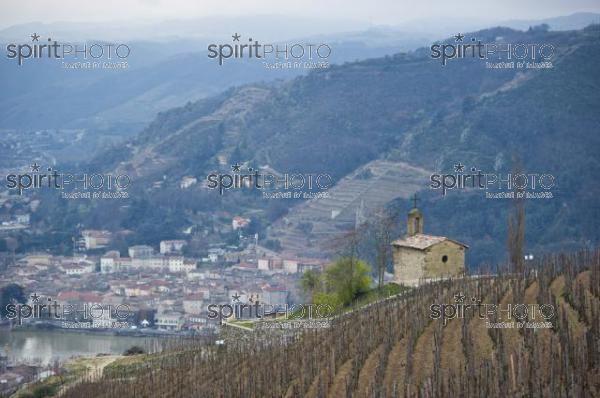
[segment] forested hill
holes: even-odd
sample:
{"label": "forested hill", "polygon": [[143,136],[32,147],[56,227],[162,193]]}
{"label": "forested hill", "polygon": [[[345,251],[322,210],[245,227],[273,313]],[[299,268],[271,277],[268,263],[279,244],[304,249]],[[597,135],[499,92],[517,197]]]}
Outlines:
{"label": "forested hill", "polygon": [[[485,42],[550,43],[556,48],[552,69],[487,69],[484,61],[476,59],[450,60],[446,66],[431,58],[429,47],[410,53],[335,66],[284,82],[240,87],[216,96],[162,113],[137,137],[126,146],[117,148],[92,161],[90,167],[127,171],[142,181],[170,177],[162,190],[177,189],[178,177],[193,174],[204,181],[207,171],[220,167],[217,159],[270,166],[275,169],[328,173],[339,179],[375,158],[402,161],[428,170],[449,172],[457,161],[482,170],[510,172],[512,156],[519,155],[526,171],[554,174],[557,182],[552,200],[528,203],[528,228],[531,247],[540,250],[549,245],[583,246],[599,241],[600,229],[593,221],[598,219],[598,184],[592,183],[600,168],[597,154],[600,149],[600,72],[600,47],[598,26],[591,26],[581,31],[553,32],[538,28],[523,32],[504,28],[495,28],[465,35]],[[451,235],[471,243],[476,254],[478,242],[485,244],[485,252],[493,257],[505,248],[505,202],[494,202],[477,196],[455,192],[443,198],[427,189],[428,181],[422,181],[426,200],[423,206],[431,214],[428,232]],[[240,211],[250,204],[243,201]]]}

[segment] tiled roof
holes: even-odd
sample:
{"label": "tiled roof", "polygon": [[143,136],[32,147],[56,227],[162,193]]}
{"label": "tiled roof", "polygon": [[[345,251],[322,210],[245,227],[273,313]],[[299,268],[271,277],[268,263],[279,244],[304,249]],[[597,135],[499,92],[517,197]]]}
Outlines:
{"label": "tiled roof", "polygon": [[444,241],[450,241],[462,246],[468,249],[468,246],[460,242],[441,236],[435,236],[423,234],[416,234],[416,235],[405,237],[405,238],[396,240],[392,242],[392,246],[406,247],[420,250],[424,250],[436,244],[440,243]]}

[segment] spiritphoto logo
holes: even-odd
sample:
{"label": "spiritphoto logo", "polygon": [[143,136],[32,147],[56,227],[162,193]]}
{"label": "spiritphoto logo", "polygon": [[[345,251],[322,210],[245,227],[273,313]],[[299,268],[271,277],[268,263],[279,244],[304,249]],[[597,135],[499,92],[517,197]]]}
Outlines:
{"label": "spiritphoto logo", "polygon": [[[430,305],[430,319],[442,320],[444,327],[451,319],[463,319],[467,318],[472,319],[476,318],[487,321],[485,324],[487,328],[552,328],[552,322],[555,318],[556,314],[556,310],[552,304],[525,304],[521,303],[493,304],[484,304],[479,297],[471,297],[470,303],[462,292],[454,294],[454,303],[446,304],[440,304],[438,303]],[[497,322],[498,319],[502,319],[502,322]]]}
{"label": "spiritphoto logo", "polygon": [[477,59],[486,61],[486,68],[491,69],[545,69],[553,67],[551,60],[555,53],[555,46],[549,43],[483,43],[475,37],[467,39],[465,35],[459,33],[454,36],[454,43],[439,43],[433,44],[430,48],[431,52],[430,57],[433,59],[439,59],[442,65],[446,66],[449,60],[460,59]]}
{"label": "spiritphoto logo", "polygon": [[124,199],[129,197],[127,190],[131,182],[130,177],[124,174],[117,175],[96,173],[81,173],[61,172],[48,166],[44,171],[40,165],[35,162],[30,167],[32,171],[24,173],[12,173],[7,175],[5,179],[5,186],[9,191],[14,190],[21,196],[25,190],[51,189],[60,190],[62,198],[69,199]]}
{"label": "spiritphoto logo", "polygon": [[30,35],[30,41],[25,44],[10,43],[6,46],[7,58],[16,60],[18,65],[22,66],[26,60],[49,59],[61,60],[63,69],[124,69],[128,67],[127,59],[130,55],[131,51],[128,45],[120,43],[99,43],[99,42],[80,44],[75,44],[61,43],[49,37],[46,40],[36,33]]}
{"label": "spiritphoto logo", "polygon": [[63,322],[63,326],[69,327],[70,323],[75,323],[84,327],[93,327],[94,323],[98,325],[98,321],[105,321],[99,324],[106,326],[107,325],[116,326],[105,322],[118,322],[117,327],[121,327],[121,323],[130,318],[132,313],[128,304],[120,304],[115,306],[108,304],[93,303],[71,304],[63,304],[49,297],[45,299],[35,293],[30,296],[29,304],[11,303],[6,305],[6,319],[13,320],[19,325],[23,325],[23,320],[30,319],[45,321]]}
{"label": "spiritphoto logo", "polygon": [[245,167],[237,163],[231,166],[231,172],[222,173],[216,172],[207,175],[207,188],[218,190],[220,195],[223,195],[225,191],[232,189],[245,189],[262,191],[263,198],[270,199],[282,198],[291,199],[316,199],[328,197],[328,190],[333,184],[333,179],[329,174],[323,173],[316,174],[312,173],[291,173],[275,174],[271,172],[262,172],[258,169],[250,167]]}
{"label": "spiritphoto logo", "polygon": [[272,43],[261,43],[251,37],[244,38],[236,32],[232,37],[231,43],[217,44],[209,44],[207,48],[208,52],[208,58],[216,59],[221,66],[229,59],[257,59],[262,61],[265,68],[278,69],[323,69],[329,67],[329,58],[332,52],[331,47],[325,43],[320,43],[316,44],[299,42],[271,44]]}
{"label": "spiritphoto logo", "polygon": [[228,304],[211,304],[207,306],[207,318],[213,320],[218,319],[220,324],[232,317],[235,319],[254,319],[275,318],[279,320],[310,320],[317,319],[321,320],[330,318],[334,315],[335,310],[330,304],[318,304],[308,303],[287,305],[287,303],[276,305],[261,303],[257,300],[252,302],[245,303],[240,300],[240,296],[236,294],[232,296],[232,303]]}
{"label": "spiritphoto logo", "polygon": [[448,191],[453,190],[477,189],[486,191],[486,198],[491,199],[545,199],[554,198],[553,194],[550,190],[556,185],[556,179],[552,174],[546,173],[484,173],[476,167],[472,167],[467,170],[465,165],[459,162],[454,165],[454,172],[446,174],[435,173],[430,176],[430,188],[436,190],[441,190],[443,197]]}

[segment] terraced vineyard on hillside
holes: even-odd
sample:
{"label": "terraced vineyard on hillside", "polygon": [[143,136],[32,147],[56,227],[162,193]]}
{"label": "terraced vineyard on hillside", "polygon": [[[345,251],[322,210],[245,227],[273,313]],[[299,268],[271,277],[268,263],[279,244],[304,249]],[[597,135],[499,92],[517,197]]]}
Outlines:
{"label": "terraced vineyard on hillside", "polygon": [[[342,179],[328,191],[329,197],[321,199],[307,201],[291,209],[289,213],[282,219],[277,221],[269,230],[269,236],[280,241],[283,250],[310,257],[320,257],[326,249],[322,242],[328,242],[355,227],[357,217],[367,217],[370,212],[399,197],[406,199],[416,192],[426,188],[426,183],[431,173],[424,169],[401,162],[394,162],[383,160],[375,160],[359,168]],[[303,231],[301,226],[308,223],[312,226],[309,234]]]}
{"label": "terraced vineyard on hillside", "polygon": [[[600,251],[546,257],[522,275],[508,274],[443,281],[423,286],[406,294],[371,304],[334,319],[331,327],[302,333],[292,340],[276,333],[263,331],[251,333],[239,340],[229,340],[222,346],[206,346],[187,344],[185,348],[154,356],[131,366],[110,364],[100,380],[81,383],[66,392],[65,397],[378,397],[539,397],[587,397],[600,396]],[[510,321],[503,312],[481,320],[477,315],[450,319],[445,326],[442,320],[432,318],[431,304],[479,303],[506,305],[512,303],[552,306],[554,315],[547,318],[552,328],[487,328],[486,321],[493,324]]]}

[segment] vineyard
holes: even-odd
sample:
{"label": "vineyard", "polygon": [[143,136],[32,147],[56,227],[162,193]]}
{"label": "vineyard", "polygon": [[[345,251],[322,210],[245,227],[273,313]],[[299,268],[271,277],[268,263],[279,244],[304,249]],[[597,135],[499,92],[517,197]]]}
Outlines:
{"label": "vineyard", "polygon": [[[389,397],[600,397],[600,251],[549,256],[532,265],[521,275],[507,273],[443,281],[426,285],[404,294],[374,303],[333,319],[331,327],[306,331],[292,338],[267,331],[251,332],[239,340],[229,340],[223,345],[193,343],[152,356],[142,362],[105,371],[102,377],[79,383],[64,393],[65,397]],[[485,325],[510,321],[502,311],[486,319],[475,316],[456,317],[445,323],[431,317],[431,304],[456,302],[466,296],[465,302],[491,303],[502,306],[518,303],[552,306],[554,310],[550,328],[496,328]]]}

